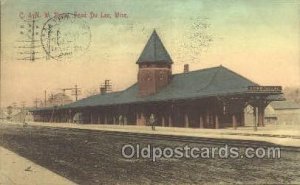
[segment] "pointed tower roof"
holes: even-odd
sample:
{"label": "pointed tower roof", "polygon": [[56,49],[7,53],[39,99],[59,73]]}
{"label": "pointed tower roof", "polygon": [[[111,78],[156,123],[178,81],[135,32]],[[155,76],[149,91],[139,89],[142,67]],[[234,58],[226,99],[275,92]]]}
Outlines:
{"label": "pointed tower roof", "polygon": [[171,58],[164,46],[161,40],[155,30],[154,30],[147,43],[137,62],[135,63],[149,63],[147,62],[166,63],[171,64],[173,63]]}

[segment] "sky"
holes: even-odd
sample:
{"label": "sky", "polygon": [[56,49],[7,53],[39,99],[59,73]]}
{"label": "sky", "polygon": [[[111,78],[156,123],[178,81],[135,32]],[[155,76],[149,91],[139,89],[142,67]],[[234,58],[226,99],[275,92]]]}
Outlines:
{"label": "sky", "polygon": [[[66,1],[51,0],[1,0],[1,106],[7,106],[15,102],[19,104],[24,101],[27,106],[32,106],[35,98],[43,99],[45,89],[48,94],[61,92],[61,88],[73,87],[76,83],[82,90],[81,98],[85,97],[88,91],[99,89],[99,85],[106,79],[111,79],[113,86],[113,90],[117,91],[125,89],[137,81],[137,69],[136,62],[153,30],[155,29],[173,60],[173,73],[182,73],[184,64],[190,64],[190,70],[195,70],[222,65],[262,85],[300,86],[300,54],[299,50],[300,38],[300,1],[266,0],[189,0],[183,1],[171,0],[88,0]],[[43,30],[51,21],[56,23],[53,27],[62,34],[61,48],[57,51],[66,51],[73,46],[80,47],[79,52],[60,57],[54,52],[48,57],[47,43],[54,45],[56,41],[47,42],[47,30]],[[40,17],[35,18],[36,31],[34,52],[38,52],[34,61],[23,60],[31,50],[22,48],[32,41],[27,33],[31,31],[27,26],[31,23],[30,14],[39,13]],[[66,13],[71,15],[71,19],[58,21],[53,16]],[[127,16],[116,18],[114,14],[118,12]],[[98,17],[90,18],[91,12]],[[111,18],[100,17],[109,14]],[[79,18],[79,14],[87,16]]]}

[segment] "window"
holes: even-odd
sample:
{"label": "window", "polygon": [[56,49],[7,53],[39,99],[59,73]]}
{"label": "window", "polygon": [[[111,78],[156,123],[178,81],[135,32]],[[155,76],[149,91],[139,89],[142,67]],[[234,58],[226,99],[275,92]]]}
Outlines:
{"label": "window", "polygon": [[163,71],[160,71],[159,74],[159,79],[162,80],[164,79],[164,76]]}
{"label": "window", "polygon": [[150,81],[151,80],[151,76],[149,70],[147,73],[147,80]]}

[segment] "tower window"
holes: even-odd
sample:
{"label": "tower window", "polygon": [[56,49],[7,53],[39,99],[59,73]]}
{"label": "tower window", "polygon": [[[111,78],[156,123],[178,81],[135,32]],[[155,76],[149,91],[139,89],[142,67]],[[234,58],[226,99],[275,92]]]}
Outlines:
{"label": "tower window", "polygon": [[164,79],[164,75],[162,71],[161,72],[160,70],[159,75],[160,80],[163,80]]}

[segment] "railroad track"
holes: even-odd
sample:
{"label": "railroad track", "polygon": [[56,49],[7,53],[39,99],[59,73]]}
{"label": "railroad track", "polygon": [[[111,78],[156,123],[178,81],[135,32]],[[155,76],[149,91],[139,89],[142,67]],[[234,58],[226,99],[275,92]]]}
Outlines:
{"label": "railroad track", "polygon": [[214,138],[187,136],[183,136],[167,135],[159,134],[141,133],[114,131],[94,130],[74,128],[63,128],[43,126],[44,127],[38,126],[29,126],[32,127],[45,128],[58,131],[61,130],[72,130],[72,132],[88,133],[89,135],[93,135],[98,136],[96,135],[102,134],[109,135],[114,137],[118,137],[121,139],[125,137],[128,138],[134,138],[150,140],[169,141],[174,141],[188,143],[201,144],[205,144],[221,146],[227,145],[231,147],[251,147],[255,148],[262,147],[279,147],[283,151],[289,151],[300,152],[300,147],[284,146],[262,141],[245,140],[229,139]]}

